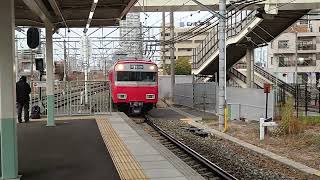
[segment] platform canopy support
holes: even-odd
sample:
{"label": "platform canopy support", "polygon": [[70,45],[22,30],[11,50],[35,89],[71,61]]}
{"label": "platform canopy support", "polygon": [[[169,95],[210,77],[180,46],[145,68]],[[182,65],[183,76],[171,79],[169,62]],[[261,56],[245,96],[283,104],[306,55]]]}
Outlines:
{"label": "platform canopy support", "polygon": [[53,69],[54,65],[53,60],[53,42],[52,38],[53,32],[53,27],[51,24],[47,23],[46,26],[46,66],[47,66],[46,70],[46,74],[47,78],[46,81],[47,105],[47,126],[55,126],[54,111],[54,90],[53,73]]}
{"label": "platform canopy support", "polygon": [[1,41],[0,42],[0,114],[1,136],[1,167],[2,175],[1,179],[6,180],[19,179],[18,172],[17,142],[16,117],[15,92],[15,83],[16,77],[15,70],[15,56],[14,51],[15,47],[14,38],[15,37],[14,32],[15,27],[14,14],[14,0],[7,0],[1,1],[0,12],[0,23],[1,27],[0,36]]}

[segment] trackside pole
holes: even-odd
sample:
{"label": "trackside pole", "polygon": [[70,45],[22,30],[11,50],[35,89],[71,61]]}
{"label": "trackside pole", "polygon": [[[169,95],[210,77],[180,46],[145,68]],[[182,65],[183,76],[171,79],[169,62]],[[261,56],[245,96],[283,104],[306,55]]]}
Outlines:
{"label": "trackside pole", "polygon": [[2,1],[0,8],[0,21],[1,25],[0,38],[0,88],[0,114],[1,136],[1,167],[2,175],[1,180],[7,180],[20,179],[18,175],[18,168],[17,145],[16,115],[15,106],[15,91],[15,82],[16,80],[14,68],[15,64],[15,58],[14,51],[15,47],[14,42],[14,30],[15,26],[14,17],[14,1]]}
{"label": "trackside pole", "polygon": [[224,109],[226,101],[226,60],[225,62],[226,56],[225,33],[225,29],[226,19],[225,21],[226,13],[226,0],[219,0],[219,15],[220,13],[219,20],[219,70],[219,88],[218,97],[219,95],[218,103],[219,107],[218,111],[219,119],[219,130],[223,132],[224,126]]}
{"label": "trackside pole", "polygon": [[46,68],[46,77],[47,77],[46,81],[47,101],[47,126],[55,126],[54,111],[54,92],[53,73],[53,42],[52,40],[53,28],[50,24],[46,24]]}
{"label": "trackside pole", "polygon": [[173,104],[174,99],[174,95],[175,79],[175,64],[174,43],[174,13],[172,10],[170,13],[170,38],[172,42],[170,42],[170,51],[171,67],[171,100]]}

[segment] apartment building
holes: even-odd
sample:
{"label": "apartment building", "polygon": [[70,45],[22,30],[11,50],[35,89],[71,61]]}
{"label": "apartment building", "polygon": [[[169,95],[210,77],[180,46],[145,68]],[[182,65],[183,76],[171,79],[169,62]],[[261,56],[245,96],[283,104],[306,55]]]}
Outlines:
{"label": "apartment building", "polygon": [[[199,45],[205,38],[208,34],[210,32],[206,32],[186,40],[184,40],[180,42],[175,43],[174,48],[174,52],[176,60],[177,59],[180,57],[185,57],[189,59],[190,63],[192,63],[193,49],[199,46]],[[186,33],[188,30],[192,28],[193,27],[178,27],[174,28],[174,36],[176,37]],[[168,64],[170,63],[170,47],[168,46],[166,46],[164,50],[165,59]],[[171,39],[170,38],[170,28],[166,29],[165,38],[167,40]],[[160,39],[162,40],[163,36],[162,30]],[[191,35],[192,32],[188,34]]]}
{"label": "apartment building", "polygon": [[21,76],[26,76],[28,80],[28,81],[38,79],[36,78],[40,75],[39,74],[36,70],[35,64],[34,61],[36,54],[39,53],[38,51],[29,49],[21,49],[23,50],[18,50],[16,54],[17,61],[16,68],[17,74],[17,78],[19,78]]}
{"label": "apartment building", "polygon": [[[316,76],[319,76],[320,68],[320,21],[314,20],[300,20],[271,42],[268,47],[268,53],[267,70],[278,76],[281,79],[289,83],[300,83],[307,82],[312,84],[316,83]],[[297,80],[295,74],[297,71]]]}
{"label": "apartment building", "polygon": [[121,20],[120,23],[120,34],[121,40],[120,45],[123,51],[127,53],[127,57],[135,57],[140,58],[142,57],[143,49],[142,32],[142,28],[140,20],[140,13],[128,13],[125,20]]}

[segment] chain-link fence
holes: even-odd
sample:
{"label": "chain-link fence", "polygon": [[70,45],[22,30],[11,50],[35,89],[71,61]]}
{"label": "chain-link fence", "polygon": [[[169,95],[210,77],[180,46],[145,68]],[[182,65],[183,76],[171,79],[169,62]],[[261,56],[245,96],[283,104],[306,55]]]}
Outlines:
{"label": "chain-link fence", "polygon": [[[54,83],[54,102],[55,114],[56,116],[75,115],[91,115],[97,113],[111,112],[111,106],[110,85],[108,81],[68,81],[70,82],[63,81],[59,81]],[[31,96],[31,103],[30,108],[36,105],[40,106],[42,115],[46,115],[47,103],[47,99],[45,85],[43,82],[31,82],[32,91]]]}

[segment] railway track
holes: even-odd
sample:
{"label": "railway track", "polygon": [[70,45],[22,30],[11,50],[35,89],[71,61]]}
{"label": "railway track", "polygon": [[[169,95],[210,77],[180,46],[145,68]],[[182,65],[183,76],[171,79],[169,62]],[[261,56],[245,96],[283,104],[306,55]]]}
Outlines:
{"label": "railway track", "polygon": [[169,134],[158,126],[152,122],[152,118],[148,116],[144,116],[143,119],[139,118],[130,118],[137,123],[141,125],[145,131],[167,148],[192,168],[200,174],[203,178],[210,180],[235,180],[237,179],[227,172],[198,153],[186,145]]}

